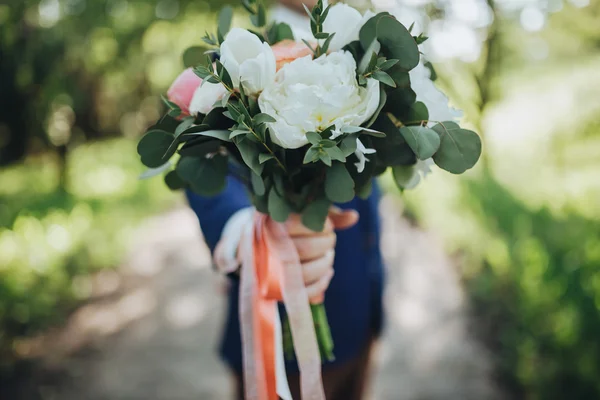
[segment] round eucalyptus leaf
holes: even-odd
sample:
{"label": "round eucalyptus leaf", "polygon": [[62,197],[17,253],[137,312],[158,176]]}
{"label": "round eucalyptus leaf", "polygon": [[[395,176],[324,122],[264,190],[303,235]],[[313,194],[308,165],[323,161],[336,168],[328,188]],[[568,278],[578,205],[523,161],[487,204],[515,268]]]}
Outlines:
{"label": "round eucalyptus leaf", "polygon": [[408,166],[393,166],[392,171],[394,180],[397,186],[400,190],[411,189],[417,186],[420,181],[420,177],[414,165]]}
{"label": "round eucalyptus leaf", "polygon": [[176,170],[171,171],[165,175],[164,179],[167,186],[172,190],[177,190],[185,188],[187,186],[186,182],[182,180]]}
{"label": "round eucalyptus leaf", "polygon": [[180,178],[189,184],[194,192],[204,196],[211,196],[220,193],[226,187],[226,178],[228,171],[228,157],[217,154],[211,157],[182,157],[179,162],[176,170]]}
{"label": "round eucalyptus leaf", "polygon": [[469,130],[463,129],[457,124],[453,122],[444,122],[434,126],[433,129],[440,137],[440,145],[439,149],[433,157],[434,162],[441,168],[454,174],[460,174],[473,167],[479,159],[482,149],[482,145],[480,137],[474,132]]}
{"label": "round eucalyptus leaf", "polygon": [[291,207],[287,204],[286,200],[277,193],[277,190],[272,189],[269,193],[268,200],[268,208],[269,214],[274,221],[280,222],[284,222],[288,219],[289,215],[292,211]]}
{"label": "round eucalyptus leaf", "polygon": [[315,232],[322,232],[324,228],[325,222],[328,215],[331,202],[325,198],[319,198],[309,203],[305,208],[302,213],[301,219],[303,224],[308,228]]}
{"label": "round eucalyptus leaf", "polygon": [[206,59],[206,55],[205,52],[209,49],[201,46],[194,46],[186,49],[183,54],[183,62],[185,67],[187,68],[191,67],[195,67],[204,63]]}
{"label": "round eucalyptus leaf", "polygon": [[440,138],[436,132],[429,128],[421,126],[407,126],[400,128],[400,132],[417,157],[421,160],[427,159],[433,156],[440,147]]}
{"label": "round eucalyptus leaf", "polygon": [[388,58],[399,59],[398,65],[406,70],[410,70],[414,68],[418,65],[420,56],[417,44],[412,36],[404,26],[397,19],[392,16],[383,16],[377,20],[377,37],[382,46],[386,51]]}
{"label": "round eucalyptus leaf", "polygon": [[175,139],[173,134],[165,131],[155,129],[157,130],[151,130],[144,135],[138,144],[137,149],[138,153],[141,157],[141,162],[146,166],[150,168],[158,168],[167,162],[175,153],[177,146],[171,146]]}
{"label": "round eucalyptus leaf", "polygon": [[346,168],[345,165],[339,162],[334,162],[331,167],[326,170],[325,191],[327,198],[333,202],[343,203],[351,201],[355,197],[354,186],[354,182],[350,174]]}
{"label": "round eucalyptus leaf", "polygon": [[251,183],[253,192],[258,196],[262,196],[266,193],[266,188],[263,179],[255,173],[251,172]]}

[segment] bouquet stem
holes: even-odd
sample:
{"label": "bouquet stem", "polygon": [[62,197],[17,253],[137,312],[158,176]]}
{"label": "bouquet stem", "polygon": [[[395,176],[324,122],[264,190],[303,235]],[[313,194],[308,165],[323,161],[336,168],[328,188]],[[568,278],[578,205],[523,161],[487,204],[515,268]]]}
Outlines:
{"label": "bouquet stem", "polygon": [[[328,361],[330,362],[335,360],[333,349],[334,345],[324,305],[325,304],[311,305],[311,311],[313,319],[317,341],[322,362]],[[288,361],[294,360],[294,349],[293,340],[289,323],[289,319],[285,318],[282,328],[283,330],[283,347],[285,356]]]}
{"label": "bouquet stem", "polygon": [[335,359],[333,352],[334,345],[326,313],[324,304],[319,304],[315,305],[311,304],[311,310],[313,318],[317,340],[319,347],[322,361],[334,361]]}

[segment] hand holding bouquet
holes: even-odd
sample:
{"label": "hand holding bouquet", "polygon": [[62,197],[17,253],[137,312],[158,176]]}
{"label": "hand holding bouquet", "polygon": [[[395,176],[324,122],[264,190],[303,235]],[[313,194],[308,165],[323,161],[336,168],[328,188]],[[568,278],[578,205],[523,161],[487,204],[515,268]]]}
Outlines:
{"label": "hand holding bouquet", "polygon": [[[225,189],[227,176],[232,173],[246,184],[253,204],[267,219],[256,220],[256,233],[265,228],[265,235],[296,213],[305,227],[316,232],[322,231],[332,204],[348,202],[356,196],[369,197],[373,178],[391,168],[396,184],[401,190],[412,187],[418,181],[421,166],[433,163],[456,175],[473,167],[481,154],[481,143],[477,133],[461,128],[455,121],[431,121],[426,105],[418,100],[408,72],[421,65],[418,45],[426,39],[423,35],[416,37],[389,13],[362,14],[347,5],[324,6],[322,0],[308,12],[313,39],[298,41],[289,26],[282,23],[266,24],[265,8],[259,0],[241,0],[257,30],[230,29],[232,10],[226,7],[220,14],[217,34],[207,34],[204,40],[211,48],[205,62],[185,71],[176,81],[164,100],[169,109],[167,115],[141,138],[138,149],[142,162],[152,170],[148,175],[166,172],[165,181],[171,189],[189,188],[201,195],[214,195]],[[332,357],[332,345],[323,307],[312,309],[316,324],[319,348],[324,358]],[[268,253],[285,247],[274,245]],[[270,263],[272,254],[261,259]],[[255,243],[254,253],[262,248]]]}

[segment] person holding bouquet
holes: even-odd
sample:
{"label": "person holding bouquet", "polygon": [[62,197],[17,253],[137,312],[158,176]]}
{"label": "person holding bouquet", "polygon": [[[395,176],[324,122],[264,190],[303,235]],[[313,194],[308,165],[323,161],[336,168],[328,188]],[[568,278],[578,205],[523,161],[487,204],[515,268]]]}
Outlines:
{"label": "person holding bouquet", "polygon": [[305,399],[351,400],[364,398],[373,343],[381,331],[383,316],[382,300],[384,273],[380,243],[378,204],[380,194],[375,178],[389,169],[399,190],[414,188],[433,164],[456,175],[473,168],[481,153],[481,140],[476,133],[458,126],[456,112],[447,107],[447,98],[432,84],[435,75],[422,59],[418,46],[428,38],[422,34],[415,36],[390,13],[361,12],[345,4],[327,5],[324,0],[312,1],[306,8],[308,19],[292,13],[301,9],[298,0],[284,0],[289,9],[278,7],[274,17],[289,21],[268,23],[263,0],[241,0],[256,30],[231,28],[233,10],[226,6],[220,13],[217,33],[202,38],[216,55],[182,72],[163,99],[168,108],[167,114],[143,136],[137,148],[149,176],[165,173],[165,183],[172,189],[185,189],[190,204],[198,217],[204,237],[213,254],[216,266],[231,277],[228,298],[228,314],[220,352],[237,380],[237,396],[248,400]]}
{"label": "person holding bouquet", "polygon": [[[379,191],[375,185],[373,193],[367,200],[356,199],[331,209],[324,231],[314,232],[303,226],[298,216],[292,216],[286,224],[301,259],[304,280],[311,302],[315,304],[324,302],[335,348],[335,361],[324,363],[322,373],[325,395],[328,400],[358,400],[363,398],[368,376],[370,355],[374,339],[379,335],[382,323],[382,297],[384,277],[382,259],[379,247],[379,220],[378,211]],[[229,222],[235,224],[235,216],[252,206],[242,182],[229,175],[226,189],[215,197],[203,197],[187,190],[189,203],[198,217],[207,244],[213,253],[221,239],[224,227]],[[221,344],[221,356],[235,375],[237,398],[243,399],[242,360],[242,349],[238,311],[239,281],[233,276],[228,291],[228,314]],[[300,32],[293,20],[308,20],[302,8],[302,3],[312,6],[311,1],[281,0],[286,6],[279,6],[273,13]],[[293,399],[300,399],[300,388],[297,364],[289,360],[285,365]],[[279,55],[280,59],[290,56],[285,53]]]}

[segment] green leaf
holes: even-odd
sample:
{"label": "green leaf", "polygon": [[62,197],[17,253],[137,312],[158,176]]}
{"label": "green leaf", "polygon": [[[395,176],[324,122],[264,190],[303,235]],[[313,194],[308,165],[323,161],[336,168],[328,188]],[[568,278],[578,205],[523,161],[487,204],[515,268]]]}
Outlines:
{"label": "green leaf", "polygon": [[266,10],[264,5],[262,4],[258,4],[257,11],[256,15],[251,15],[251,20],[252,24],[258,28],[259,28],[263,27],[266,23]]}
{"label": "green leaf", "polygon": [[321,135],[319,133],[315,132],[307,132],[306,135],[307,140],[313,145],[319,145],[319,144],[322,139]]}
{"label": "green leaf", "polygon": [[182,136],[201,136],[210,137],[221,140],[225,142],[231,142],[230,137],[231,132],[227,130],[212,130],[196,132],[190,132],[193,128],[183,133]]}
{"label": "green leaf", "polygon": [[307,151],[303,160],[303,164],[308,164],[314,162],[319,159],[319,148],[317,147],[310,147]]}
{"label": "green leaf", "polygon": [[177,146],[171,146],[175,138],[173,134],[162,130],[151,130],[144,135],[138,144],[137,149],[138,153],[141,157],[141,162],[146,166],[150,168],[158,168],[164,164],[175,154]]}
{"label": "green leaf", "polygon": [[258,175],[253,172],[252,171],[250,175],[251,177],[251,182],[252,188],[254,193],[259,196],[263,196],[266,192],[266,188],[263,179]]}
{"label": "green leaf", "polygon": [[260,113],[256,115],[255,115],[253,119],[254,124],[272,123],[276,122],[276,119],[269,115],[265,113]]}
{"label": "green leaf", "polygon": [[324,228],[325,222],[328,215],[331,202],[325,198],[320,198],[313,201],[309,202],[305,208],[302,213],[301,219],[304,226],[310,229],[315,232],[322,232]]}
{"label": "green leaf", "polygon": [[223,143],[217,140],[213,140],[206,138],[198,138],[198,140],[191,141],[187,143],[178,151],[181,156],[196,156],[203,157],[209,154],[218,152]]}
{"label": "green leaf", "polygon": [[272,154],[262,153],[260,153],[258,158],[260,164],[263,164],[269,160],[273,159],[276,157]]}
{"label": "green leaf", "polygon": [[327,148],[324,150],[328,153],[332,160],[334,160],[342,162],[342,163],[346,161],[346,157],[340,148],[336,146],[337,147],[333,147]]}
{"label": "green leaf", "polygon": [[395,18],[389,14],[378,18],[376,24],[377,39],[382,46],[382,52],[386,54],[388,58],[399,59],[398,66],[408,71],[417,66],[419,62],[420,56],[417,44],[406,28]]}
{"label": "green leaf", "polygon": [[249,140],[236,138],[236,139],[236,144],[244,162],[245,162],[248,167],[258,175],[261,175],[265,165],[259,163],[259,151],[256,144]]}
{"label": "green leaf", "polygon": [[407,124],[414,121],[417,123],[421,123],[423,121],[428,121],[429,117],[429,113],[427,108],[425,104],[419,101],[414,103],[411,107],[409,114],[406,118]]}
{"label": "green leaf", "polygon": [[481,154],[482,147],[481,140],[475,132],[461,128],[454,122],[448,121],[436,125],[432,128],[439,136],[441,142],[438,151],[433,157],[434,161],[439,167],[454,174],[460,174],[473,167],[477,162]]}
{"label": "green leaf", "polygon": [[319,155],[319,159],[326,165],[330,167],[332,166],[332,160],[328,153],[325,150],[321,149],[320,148]]}
{"label": "green leaf", "polygon": [[391,60],[386,60],[378,67],[382,70],[385,71],[391,68],[397,64],[400,61],[396,59],[389,59]]}
{"label": "green leaf", "polygon": [[232,77],[231,79],[230,75],[226,69],[221,63],[218,59],[215,62],[217,75],[218,75],[221,82],[227,87],[232,88],[233,86]]}
{"label": "green leaf", "polygon": [[274,221],[281,222],[285,222],[288,218],[292,210],[285,200],[278,194],[276,190],[272,189],[269,194],[268,199],[268,206],[269,214]]}
{"label": "green leaf", "polygon": [[412,150],[420,160],[424,160],[433,156],[440,147],[440,138],[436,132],[430,128],[419,126],[407,126],[400,128],[400,132]]}
{"label": "green leaf", "polygon": [[363,75],[372,72],[375,68],[377,62],[378,56],[376,50],[379,44],[375,39],[369,46],[366,50],[360,63],[358,69],[359,74]]}
{"label": "green leaf", "polygon": [[174,134],[175,138],[179,137],[180,135],[194,124],[194,118],[186,118],[179,124],[175,130]]}
{"label": "green leaf", "polygon": [[331,42],[335,35],[335,33],[331,33],[333,34],[330,34],[321,47],[321,52],[322,54],[326,54],[328,52]]}
{"label": "green leaf", "polygon": [[178,174],[176,170],[171,171],[165,175],[164,180],[168,188],[172,190],[177,190],[185,188],[187,186],[186,182],[181,179]]}
{"label": "green leaf", "polygon": [[410,165],[406,166],[395,166],[392,168],[392,172],[394,180],[397,186],[400,190],[409,189],[413,188],[419,183],[420,179],[414,165]]}
{"label": "green leaf", "polygon": [[424,63],[424,66],[429,69],[430,73],[430,78],[433,82],[434,81],[437,79],[437,74],[433,65],[431,62],[428,61]]}
{"label": "green leaf", "polygon": [[380,71],[375,71],[372,75],[373,78],[389,86],[394,88],[397,86],[394,80],[386,72],[379,70]]}
{"label": "green leaf", "polygon": [[221,9],[218,18],[218,31],[224,38],[230,29],[233,15],[233,10],[231,6],[226,6]]}
{"label": "green leaf", "polygon": [[244,129],[237,129],[233,131],[232,131],[230,135],[230,139],[232,139],[235,137],[242,135],[246,135],[252,133],[248,130]]}
{"label": "green leaf", "polygon": [[355,152],[357,148],[357,143],[356,141],[357,137],[353,135],[351,135],[342,140],[342,141],[340,145],[340,149],[345,157],[349,156]]}
{"label": "green leaf", "polygon": [[275,44],[284,40],[294,40],[294,36],[293,32],[291,28],[288,24],[284,23],[273,23],[271,27],[268,32],[269,44]]}
{"label": "green leaf", "polygon": [[354,189],[354,182],[350,174],[347,170],[344,164],[336,162],[326,171],[325,188],[325,193],[328,199],[333,202],[344,203],[352,200],[355,196]]}
{"label": "green leaf", "polygon": [[372,180],[368,180],[366,183],[356,190],[356,195],[363,200],[367,200],[371,195],[373,187]]}
{"label": "green leaf", "polygon": [[328,33],[322,32],[320,32],[314,35],[315,39],[328,39],[330,35]]}
{"label": "green leaf", "polygon": [[204,196],[212,196],[222,191],[226,185],[226,178],[228,170],[228,160],[227,156],[216,155],[213,157],[182,157],[179,162],[176,170],[180,178],[189,184],[194,192]]}
{"label": "green leaf", "polygon": [[182,57],[184,66],[187,68],[197,66],[201,64],[205,56],[205,52],[208,50],[206,47],[198,46],[194,46],[186,49],[184,52]]}
{"label": "green leaf", "polygon": [[377,23],[379,19],[385,16],[390,16],[389,12],[382,12],[371,18],[364,24],[360,30],[359,35],[359,39],[362,46],[364,50],[367,50],[376,39],[377,41]]}

